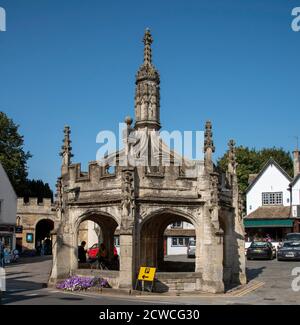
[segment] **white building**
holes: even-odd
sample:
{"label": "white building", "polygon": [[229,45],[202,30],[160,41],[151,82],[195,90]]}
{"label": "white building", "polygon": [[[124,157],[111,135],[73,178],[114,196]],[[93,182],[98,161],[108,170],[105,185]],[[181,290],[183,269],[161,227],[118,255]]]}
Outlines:
{"label": "white building", "polygon": [[270,158],[260,172],[250,184],[246,191],[246,203],[247,215],[253,212],[257,209],[262,206],[272,206],[276,205],[283,206],[291,206],[291,195],[289,190],[289,186],[292,180],[292,179],[282,168],[274,159]]}
{"label": "white building", "polygon": [[295,219],[300,217],[300,158],[299,151],[298,149],[293,152],[294,160],[294,180],[291,182],[290,187],[292,202],[292,215]]}
{"label": "white building", "polygon": [[291,184],[292,194],[292,204],[295,206],[300,205],[300,173],[293,181]]}
{"label": "white building", "polygon": [[249,186],[246,191],[246,204],[247,214],[244,220],[244,224],[247,236],[249,240],[256,238],[262,238],[268,236],[277,241],[282,239],[287,232],[299,232],[300,226],[300,167],[299,150],[293,151],[294,159],[294,179],[290,177],[276,161],[271,158],[257,175],[250,175],[249,179],[252,178]]}
{"label": "white building", "polygon": [[4,169],[0,162],[0,241],[2,241],[5,246],[11,249],[15,249],[15,226],[16,222],[17,202],[17,197],[14,190]]}
{"label": "white building", "polygon": [[166,255],[187,255],[187,247],[190,239],[196,239],[195,233],[195,229],[193,225],[187,222],[175,222],[168,226],[165,232],[164,237],[165,242],[164,253]]}

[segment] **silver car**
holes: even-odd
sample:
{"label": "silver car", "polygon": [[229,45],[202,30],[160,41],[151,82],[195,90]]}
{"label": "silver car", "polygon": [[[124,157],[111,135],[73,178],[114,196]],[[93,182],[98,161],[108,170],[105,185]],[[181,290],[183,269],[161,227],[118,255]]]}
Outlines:
{"label": "silver car", "polygon": [[192,239],[189,242],[187,249],[187,257],[190,258],[195,257],[196,244],[196,240]]}
{"label": "silver car", "polygon": [[278,261],[289,260],[300,260],[300,242],[290,241],[284,241],[282,246],[278,249],[277,254],[277,259]]}

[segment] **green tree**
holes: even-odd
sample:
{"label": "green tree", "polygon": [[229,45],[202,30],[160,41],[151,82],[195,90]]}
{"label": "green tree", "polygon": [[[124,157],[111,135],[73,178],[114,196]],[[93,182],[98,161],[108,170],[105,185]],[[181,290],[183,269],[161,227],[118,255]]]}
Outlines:
{"label": "green tree", "polygon": [[37,197],[40,201],[44,198],[53,198],[53,194],[48,183],[44,184],[42,180],[28,180],[27,163],[28,159],[33,156],[29,152],[24,152],[24,141],[23,136],[19,134],[19,126],[14,123],[12,119],[8,118],[6,114],[0,111],[0,161],[8,176],[18,196],[27,198],[30,197]]}
{"label": "green tree", "polygon": [[37,197],[39,202],[42,202],[43,198],[49,198],[53,199],[53,193],[48,183],[45,183],[41,180],[36,180],[32,179],[34,180],[27,180],[25,183],[24,189],[22,193],[20,193],[20,196],[24,197],[26,201],[29,197]]}
{"label": "green tree", "polygon": [[261,168],[265,163],[271,156],[292,178],[293,174],[293,161],[289,152],[286,151],[281,148],[277,148],[273,147],[274,148],[263,148],[261,151],[260,149],[259,153],[261,164]]}
{"label": "green tree", "polygon": [[[247,147],[240,146],[236,148],[236,156],[238,165],[237,170],[238,181],[240,192],[244,195],[246,190],[248,186],[249,174],[258,174],[263,167],[266,163],[271,157],[291,176],[293,172],[293,162],[290,153],[281,148],[264,148],[260,150],[250,149]],[[228,162],[228,155],[226,152],[217,162],[218,167],[222,169],[220,170],[226,171]]]}
{"label": "green tree", "polygon": [[23,137],[19,133],[19,126],[14,123],[12,119],[9,119],[5,113],[0,112],[0,161],[8,176],[17,194],[23,190],[25,182],[26,182],[28,173],[27,172],[27,161],[31,156],[30,152],[25,152],[23,147],[24,143]]}

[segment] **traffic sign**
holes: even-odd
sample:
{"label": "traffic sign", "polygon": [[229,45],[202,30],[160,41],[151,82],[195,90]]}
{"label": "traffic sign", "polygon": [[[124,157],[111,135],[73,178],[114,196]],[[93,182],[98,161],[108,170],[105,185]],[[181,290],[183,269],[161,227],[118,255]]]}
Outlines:
{"label": "traffic sign", "polygon": [[156,272],[156,268],[150,267],[140,267],[139,275],[138,276],[138,280],[143,281],[149,281],[153,282],[154,280],[155,274]]}

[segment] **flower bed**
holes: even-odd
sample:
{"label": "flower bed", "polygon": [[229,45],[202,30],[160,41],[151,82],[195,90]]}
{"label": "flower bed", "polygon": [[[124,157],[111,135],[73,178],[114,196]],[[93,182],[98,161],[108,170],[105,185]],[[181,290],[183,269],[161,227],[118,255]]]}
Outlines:
{"label": "flower bed", "polygon": [[99,277],[87,277],[73,276],[57,284],[57,289],[59,289],[69,291],[78,291],[85,290],[89,289],[93,287],[98,288],[110,288],[110,286],[107,280]]}

